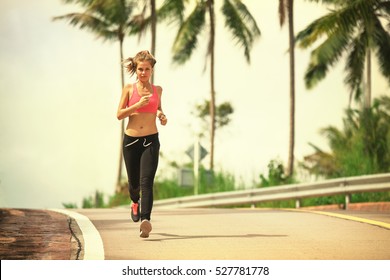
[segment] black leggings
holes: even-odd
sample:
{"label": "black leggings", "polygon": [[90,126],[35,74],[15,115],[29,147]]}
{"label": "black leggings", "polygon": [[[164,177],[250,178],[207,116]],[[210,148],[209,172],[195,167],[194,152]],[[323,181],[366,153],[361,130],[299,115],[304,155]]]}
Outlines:
{"label": "black leggings", "polygon": [[140,198],[140,190],[142,195],[141,204],[141,220],[150,220],[153,204],[153,189],[154,179],[157,169],[159,157],[160,142],[159,141],[158,133],[155,134],[141,137],[134,137],[124,134],[123,145],[123,154],[127,172],[129,185],[129,192],[131,200],[136,204]]}

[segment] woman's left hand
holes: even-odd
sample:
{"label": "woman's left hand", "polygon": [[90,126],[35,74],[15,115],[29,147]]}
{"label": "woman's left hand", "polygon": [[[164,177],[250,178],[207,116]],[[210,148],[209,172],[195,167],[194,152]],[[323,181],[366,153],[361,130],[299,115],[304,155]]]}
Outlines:
{"label": "woman's left hand", "polygon": [[164,127],[167,123],[167,119],[165,115],[164,114],[160,114],[159,118],[161,125],[164,125]]}

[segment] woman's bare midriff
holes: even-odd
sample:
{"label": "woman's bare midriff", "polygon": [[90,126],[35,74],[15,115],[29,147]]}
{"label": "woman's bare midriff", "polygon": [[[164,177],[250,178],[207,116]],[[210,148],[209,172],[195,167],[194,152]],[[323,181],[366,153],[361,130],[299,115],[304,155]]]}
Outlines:
{"label": "woman's bare midriff", "polygon": [[125,133],[130,136],[136,137],[140,137],[155,134],[158,132],[156,122],[156,114],[150,113],[135,113],[128,118],[128,124]]}

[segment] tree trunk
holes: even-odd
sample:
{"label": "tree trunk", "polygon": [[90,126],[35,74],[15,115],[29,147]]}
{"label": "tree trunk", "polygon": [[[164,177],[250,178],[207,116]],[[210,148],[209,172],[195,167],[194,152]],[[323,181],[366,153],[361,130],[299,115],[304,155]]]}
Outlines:
{"label": "tree trunk", "polygon": [[366,79],[367,77],[366,89],[364,95],[364,100],[365,100],[364,104],[365,108],[371,108],[371,86],[372,88],[371,81],[371,51],[368,47],[366,61]]}
{"label": "tree trunk", "polygon": [[213,170],[214,166],[214,153],[215,131],[215,103],[216,105],[215,96],[214,75],[215,53],[215,23],[214,4],[214,0],[208,0],[208,4],[210,20],[210,40],[209,44],[210,60],[210,74],[211,92],[210,109],[209,107],[211,120],[210,135],[210,170]]}
{"label": "tree trunk", "polygon": [[[150,0],[151,10],[151,52],[155,57],[156,45],[156,30],[157,24],[156,5],[156,1],[154,0]],[[151,82],[153,85],[154,81],[154,73],[151,78]]]}
{"label": "tree trunk", "polygon": [[293,5],[294,5],[293,0],[288,0],[288,10],[289,32],[289,45],[290,67],[290,123],[289,146],[289,151],[288,162],[287,175],[292,177],[294,170],[294,157],[295,135],[295,53],[294,30],[294,23],[293,12],[294,14]]}
{"label": "tree trunk", "polygon": [[[117,177],[116,188],[116,193],[119,193],[121,190],[121,183],[122,175],[123,163],[122,144],[124,132],[124,124],[125,126],[124,119],[121,122],[120,143],[119,148],[120,146],[119,157],[119,161]],[[124,69],[122,65],[123,59],[123,38],[119,38],[120,46],[120,56],[121,76],[121,89],[123,89],[124,85]]]}

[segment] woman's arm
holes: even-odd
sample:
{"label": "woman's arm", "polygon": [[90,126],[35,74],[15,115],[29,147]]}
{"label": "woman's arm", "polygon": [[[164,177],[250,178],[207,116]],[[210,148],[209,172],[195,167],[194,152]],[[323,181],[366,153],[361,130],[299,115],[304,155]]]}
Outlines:
{"label": "woman's arm", "polygon": [[117,116],[118,120],[121,120],[132,115],[132,114],[136,112],[136,110],[143,106],[144,106],[149,103],[149,96],[145,96],[141,97],[139,101],[129,107],[127,107],[128,102],[131,97],[132,91],[132,85],[128,85],[123,88],[122,93],[117,112]]}
{"label": "woman's arm", "polygon": [[160,122],[162,125],[166,125],[167,124],[167,120],[166,116],[163,111],[162,106],[162,100],[161,102],[162,96],[162,88],[158,86],[157,89],[157,91],[159,95],[159,105],[157,111],[157,117],[159,118]]}

